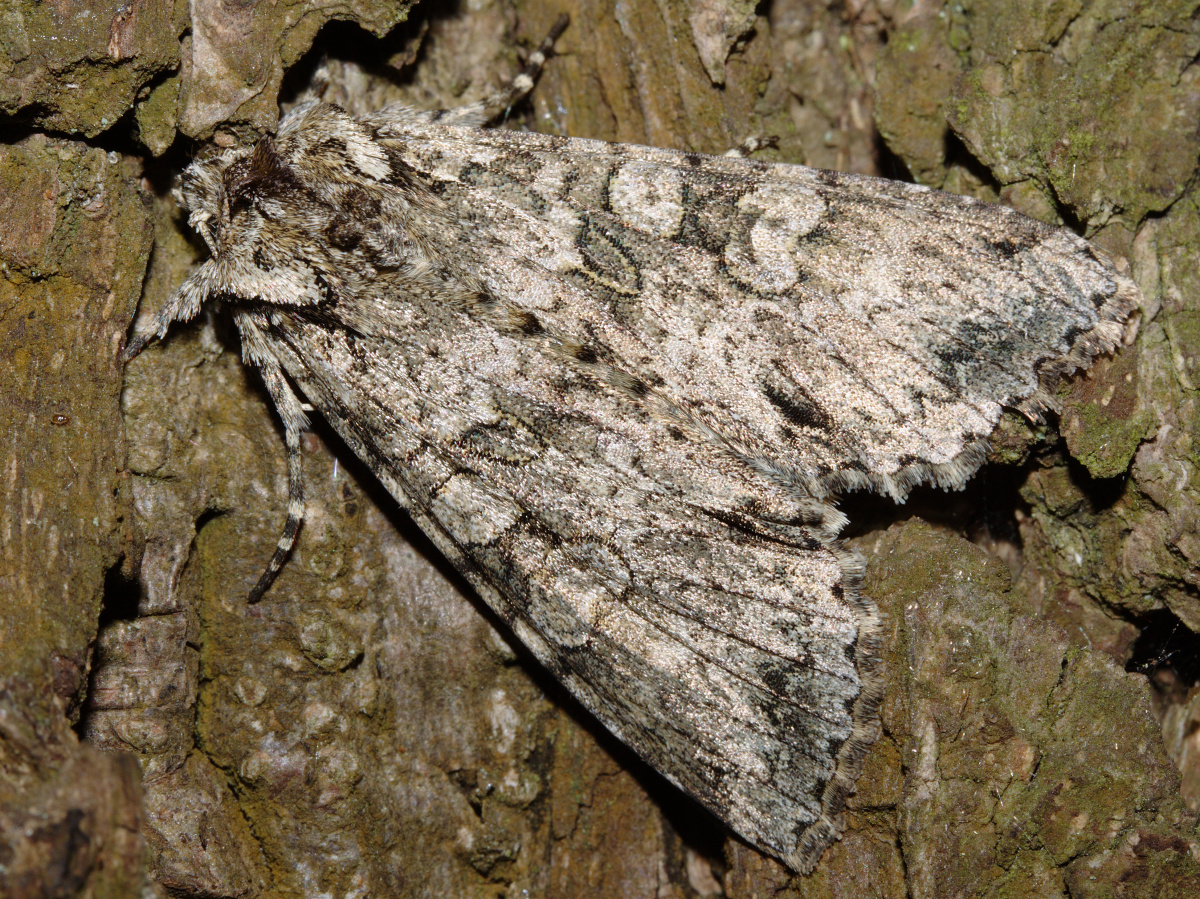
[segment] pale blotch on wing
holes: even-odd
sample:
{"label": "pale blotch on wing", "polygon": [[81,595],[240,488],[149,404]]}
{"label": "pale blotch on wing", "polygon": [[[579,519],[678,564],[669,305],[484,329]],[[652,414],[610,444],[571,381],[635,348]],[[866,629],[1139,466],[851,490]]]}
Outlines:
{"label": "pale blotch on wing", "polygon": [[733,236],[726,248],[727,262],[738,275],[763,290],[783,292],[792,288],[799,278],[797,259],[801,240],[820,224],[826,213],[826,205],[817,195],[797,190],[792,184],[780,185],[767,182],[742,197],[738,203],[739,217],[749,232]]}
{"label": "pale blotch on wing", "polygon": [[[623,619],[617,597],[622,585],[609,578],[588,578],[586,571],[561,563],[550,570],[546,579],[547,588],[551,594],[569,599],[567,604],[560,609],[561,617],[558,624],[569,645],[580,646],[586,643],[592,630],[602,632],[613,638],[622,629]],[[589,547],[576,547],[580,554],[602,549],[594,544]]]}
{"label": "pale blotch on wing", "polygon": [[611,176],[608,187],[611,208],[630,227],[659,238],[671,238],[680,232],[684,211],[682,182],[678,171],[664,167],[632,162],[620,164]]}
{"label": "pale blotch on wing", "polygon": [[363,134],[358,128],[346,129],[341,136],[346,144],[346,152],[358,169],[371,177],[381,181],[387,180],[391,174],[390,164],[382,146],[376,141]]}
{"label": "pale blotch on wing", "polygon": [[489,489],[477,476],[460,472],[446,481],[431,503],[431,510],[437,520],[443,524],[457,542],[464,544],[486,545],[498,538],[521,517],[521,511],[510,497]]}

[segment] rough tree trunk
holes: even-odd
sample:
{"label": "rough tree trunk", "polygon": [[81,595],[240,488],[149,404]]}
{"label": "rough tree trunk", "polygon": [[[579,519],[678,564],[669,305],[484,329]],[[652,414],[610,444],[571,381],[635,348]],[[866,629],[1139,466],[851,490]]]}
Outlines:
{"label": "rough tree trunk", "polygon": [[[0,535],[0,894],[16,896],[539,896],[697,897],[1200,896],[1200,663],[1200,292],[1196,165],[1200,150],[1200,26],[1195,3],[1066,2],[1035,11],[1017,0],[961,2],[678,0],[484,0],[459,6],[386,2],[10,2],[0,15],[0,309],[4,500]],[[562,10],[574,18],[532,99],[509,123],[557,133],[721,153],[754,133],[780,136],[769,158],[900,178],[1006,203],[1044,220],[1066,222],[1130,264],[1146,298],[1136,342],[1063,387],[1063,415],[1043,429],[1006,417],[994,440],[993,460],[961,495],[922,491],[904,508],[874,496],[847,498],[854,543],[869,559],[867,590],[887,614],[885,732],[860,779],[846,834],[809,877],[795,876],[735,839],[608,735],[504,632],[356,460],[320,424],[304,446],[310,510],[297,550],[264,603],[245,605],[283,523],[287,482],[281,433],[257,376],[240,366],[236,339],[219,316],[177,330],[122,371],[118,355],[136,308],[157,309],[200,255],[166,190],[201,140],[228,146],[268,129],[326,56],[328,90],[363,108],[401,99],[425,108],[469,103],[509,76]]]}

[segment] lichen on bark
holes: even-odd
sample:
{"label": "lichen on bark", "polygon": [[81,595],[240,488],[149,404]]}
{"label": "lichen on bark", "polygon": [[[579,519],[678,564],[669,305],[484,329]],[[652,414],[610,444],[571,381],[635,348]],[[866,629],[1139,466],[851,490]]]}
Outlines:
{"label": "lichen on bark", "polygon": [[[494,2],[425,10],[383,40],[407,4],[114,4],[89,19],[69,4],[16,4],[0,28],[0,102],[29,129],[76,129],[95,143],[32,135],[0,147],[6,229],[0,231],[7,346],[24,377],[11,380],[10,458],[44,461],[17,467],[9,519],[24,508],[25,543],[5,538],[5,576],[20,587],[5,614],[5,674],[50,686],[56,703],[38,711],[75,769],[40,762],[45,778],[8,783],[4,811],[66,771],[92,771],[93,794],[125,797],[109,833],[140,827],[149,847],[149,894],[224,896],[401,895],[841,896],[1153,896],[1200,892],[1194,810],[1200,799],[1200,713],[1184,659],[1200,626],[1197,452],[1198,323],[1195,88],[1200,35],[1188,3],[1068,2],[1038,10],[1011,2],[826,3],[779,0],[751,17],[746,3]],[[906,508],[852,496],[872,594],[889,617],[886,735],[870,754],[844,837],[804,879],[733,839],[594,724],[497,626],[372,479],[320,425],[304,447],[310,512],[298,549],[266,601],[251,609],[242,600],[274,546],[286,499],[283,447],[268,401],[220,317],[178,330],[125,371],[126,459],[117,412],[117,352],[142,278],[151,217],[156,251],[144,283],[144,308],[158,307],[199,254],[163,189],[186,160],[177,134],[229,144],[273,127],[280,97],[307,81],[325,53],[349,104],[458,105],[509,76],[562,8],[574,19],[531,101],[511,122],[558,133],[720,152],[756,133],[780,136],[769,158],[916,180],[1002,202],[1078,229],[1130,264],[1146,298],[1135,343],[1062,388],[1063,415],[1035,428],[1007,418],[992,464],[962,498],[921,494]],[[1174,625],[1179,654],[1147,669],[1146,633]],[[166,161],[146,166],[159,198],[148,210],[137,185],[137,143]],[[118,841],[106,876],[137,880],[136,845]],[[69,12],[72,40],[53,48],[35,38]],[[130,769],[96,748],[133,753],[141,765],[141,801]],[[67,725],[86,692],[78,745]],[[32,708],[28,690],[2,694]],[[937,526],[903,521],[915,510]]]}

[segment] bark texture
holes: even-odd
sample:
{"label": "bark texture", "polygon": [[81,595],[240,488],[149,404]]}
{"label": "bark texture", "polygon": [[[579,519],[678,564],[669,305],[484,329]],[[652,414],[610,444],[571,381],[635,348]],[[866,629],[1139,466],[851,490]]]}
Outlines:
{"label": "bark texture", "polygon": [[[0,893],[7,895],[291,897],[313,896],[932,897],[961,896],[1178,897],[1200,895],[1200,407],[1200,221],[1194,172],[1200,153],[1200,23],[1195,2],[966,2],[666,0],[662,2],[483,0],[473,3],[38,3],[16,0],[0,11],[0,290],[5,494],[0,538]],[[363,109],[400,99],[426,108],[471,102],[511,75],[561,10],[573,20],[528,106],[512,117],[542,131],[721,153],[755,133],[780,136],[776,159],[917,181],[1006,203],[1048,221],[1066,222],[1129,263],[1147,301],[1131,345],[1062,388],[1062,417],[1036,429],[1014,415],[1000,426],[990,464],[962,495],[925,491],[899,509],[876,497],[848,497],[855,544],[868,556],[868,591],[889,619],[884,734],[859,782],[846,836],[805,879],[738,842],[607,735],[505,636],[357,461],[319,425],[307,444],[308,518],[295,554],[262,604],[243,601],[274,547],[287,499],[283,442],[266,397],[219,318],[176,331],[121,372],[118,354],[136,305],[157,309],[199,254],[165,190],[199,138],[227,145],[273,127],[279,108],[316,76]]]}

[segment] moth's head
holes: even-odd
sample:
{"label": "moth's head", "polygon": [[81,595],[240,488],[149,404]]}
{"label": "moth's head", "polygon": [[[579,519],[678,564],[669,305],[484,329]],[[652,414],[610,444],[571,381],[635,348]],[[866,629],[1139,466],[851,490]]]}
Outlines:
{"label": "moth's head", "polygon": [[190,316],[211,297],[287,306],[333,304],[360,291],[362,281],[388,273],[402,278],[428,271],[422,248],[412,239],[410,217],[416,195],[425,206],[437,201],[424,197],[409,168],[388,142],[378,140],[372,127],[327,104],[309,104],[293,110],[281,122],[277,136],[262,136],[251,146],[219,153],[194,163],[185,171],[175,197],[189,211],[189,222],[207,243],[213,256],[198,267],[180,289],[179,309]]}
{"label": "moth's head", "polygon": [[215,251],[215,222],[219,214],[223,192],[221,187],[222,173],[236,158],[246,154],[248,150],[232,150],[193,162],[184,172],[173,194],[178,204],[189,213],[189,225],[201,235],[211,250]]}
{"label": "moth's head", "polygon": [[236,251],[239,245],[259,240],[264,225],[270,221],[296,217],[297,199],[302,209],[305,192],[304,186],[293,167],[280,153],[271,137],[264,136],[252,147],[225,153],[213,158],[196,162],[185,171],[175,197],[189,212],[189,223],[203,238],[216,257],[227,256]]}
{"label": "moth's head", "polygon": [[185,172],[174,196],[189,213],[189,224],[203,237],[215,256],[226,256],[264,237],[263,229],[285,230],[296,225],[311,230],[331,214],[359,212],[364,195],[388,201],[393,215],[403,218],[404,199],[396,188],[411,185],[411,171],[404,162],[391,156],[369,126],[356,120],[334,105],[311,103],[296,108],[282,119],[277,136],[262,136],[253,146],[225,152],[194,162]]}

